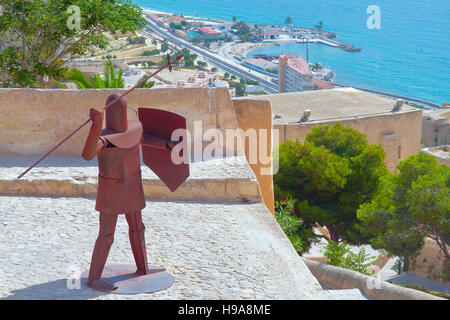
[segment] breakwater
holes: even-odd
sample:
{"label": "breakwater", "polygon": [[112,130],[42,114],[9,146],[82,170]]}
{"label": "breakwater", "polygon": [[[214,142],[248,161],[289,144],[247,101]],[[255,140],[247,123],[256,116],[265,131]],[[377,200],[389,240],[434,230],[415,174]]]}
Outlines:
{"label": "breakwater", "polygon": [[319,43],[327,45],[332,47],[339,48],[343,49],[344,51],[353,52],[358,52],[362,51],[362,49],[343,42],[328,38],[324,37],[319,37],[321,38],[305,39],[297,39],[296,42],[301,43]]}

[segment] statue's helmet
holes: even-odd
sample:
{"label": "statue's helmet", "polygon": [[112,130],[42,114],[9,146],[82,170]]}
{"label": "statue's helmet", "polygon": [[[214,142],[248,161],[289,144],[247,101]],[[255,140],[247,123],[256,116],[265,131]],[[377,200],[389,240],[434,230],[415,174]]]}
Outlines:
{"label": "statue's helmet", "polygon": [[106,101],[106,105],[111,104],[109,103],[115,102],[106,109],[106,128],[119,133],[127,131],[128,127],[127,110],[127,102],[123,99],[117,100],[120,96],[117,94],[111,94]]}
{"label": "statue's helmet", "polygon": [[101,135],[111,143],[117,147],[122,148],[130,148],[139,143],[143,132],[142,125],[139,120],[135,119],[128,120],[127,115],[127,103],[123,98],[118,101],[119,95],[117,94],[111,94],[106,101],[106,107],[111,103],[113,104],[106,109],[106,126],[102,131]]}

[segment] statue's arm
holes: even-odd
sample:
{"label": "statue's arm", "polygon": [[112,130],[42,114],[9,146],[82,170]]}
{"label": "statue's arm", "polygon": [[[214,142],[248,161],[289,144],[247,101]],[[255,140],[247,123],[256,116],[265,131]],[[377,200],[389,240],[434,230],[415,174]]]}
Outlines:
{"label": "statue's arm", "polygon": [[107,140],[100,137],[103,124],[103,118],[104,112],[93,108],[90,109],[90,115],[92,122],[91,128],[88,136],[82,153],[82,157],[86,160],[90,160],[94,158],[101,150],[107,146],[108,142]]}
{"label": "statue's arm", "polygon": [[157,149],[166,150],[171,150],[178,141],[174,141],[155,136],[144,132],[143,135],[142,139],[141,144],[145,146],[152,147]]}

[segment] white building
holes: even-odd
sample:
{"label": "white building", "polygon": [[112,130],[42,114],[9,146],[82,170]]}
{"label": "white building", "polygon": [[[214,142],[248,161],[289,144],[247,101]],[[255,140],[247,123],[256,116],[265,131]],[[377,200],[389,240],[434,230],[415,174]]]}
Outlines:
{"label": "white building", "polygon": [[307,62],[301,58],[299,54],[289,54],[285,55],[281,55],[279,61],[279,92],[293,92],[309,90],[313,90],[313,76],[311,71]]}

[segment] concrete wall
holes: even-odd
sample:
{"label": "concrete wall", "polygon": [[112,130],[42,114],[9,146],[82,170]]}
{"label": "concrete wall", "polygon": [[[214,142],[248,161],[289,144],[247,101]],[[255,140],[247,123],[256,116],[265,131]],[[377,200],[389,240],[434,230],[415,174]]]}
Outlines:
{"label": "concrete wall", "polygon": [[[440,249],[435,241],[430,239],[427,239],[424,246],[420,251],[418,255],[410,259],[410,268],[409,272],[418,276],[439,282],[443,283],[450,286],[449,278],[446,280],[444,279],[445,269],[446,268],[450,268],[445,266],[445,257],[443,253]],[[447,274],[450,270],[447,269]],[[450,247],[447,248],[450,250]]]}
{"label": "concrete wall", "polygon": [[[257,149],[255,144],[251,144],[247,138],[243,143],[246,157],[249,164],[256,176],[260,186],[262,196],[265,203],[269,210],[274,214],[274,204],[273,177],[270,173],[272,172],[272,113],[270,101],[245,99],[233,100],[235,110],[239,128],[241,128],[244,132],[250,129],[256,129],[257,135]],[[262,156],[266,159],[261,159],[256,158],[256,163],[249,158],[251,152],[255,152],[259,155],[263,152]],[[270,160],[268,164],[260,160]],[[246,137],[241,136],[243,140]],[[264,144],[265,148],[261,145]]]}
{"label": "concrete wall", "polygon": [[[94,106],[103,108],[107,96],[113,93],[122,93],[126,90],[53,90],[31,89],[0,89],[0,156],[40,156],[89,118],[89,109]],[[204,88],[193,89],[138,89],[131,93],[125,98],[131,108],[141,107],[163,109],[177,113],[187,118],[187,126],[192,135],[194,131],[194,121],[201,121],[197,126],[204,131],[210,128],[224,130],[228,128],[237,129],[237,122],[230,96],[226,88],[210,89]],[[80,156],[89,128],[89,124],[70,139],[51,155],[57,156]],[[135,118],[136,114],[131,109],[128,114],[130,118]],[[240,144],[236,143],[236,153],[240,152]]]}
{"label": "concrete wall", "polygon": [[425,152],[427,152],[426,153],[435,157],[436,159],[438,164],[443,164],[450,167],[450,159],[448,151],[445,153],[441,152],[443,148],[450,149],[450,145],[445,145],[447,146],[443,146],[432,148],[425,148],[421,150]]}
{"label": "concrete wall", "polygon": [[[342,124],[347,125],[362,132],[367,136],[369,143],[381,145],[386,153],[386,163],[389,170],[393,171],[400,160],[405,158],[420,151],[422,116],[421,110],[415,110],[413,111],[382,115],[365,116],[339,120]],[[328,121],[316,121],[291,124],[275,124],[274,128],[279,129],[280,143],[289,140],[295,141],[297,139],[303,142],[313,126],[323,124],[333,124],[337,120],[330,120]]]}
{"label": "concrete wall", "polygon": [[432,147],[437,146],[446,145],[450,144],[450,108],[447,106],[439,109],[431,110],[424,111],[423,117],[422,130],[422,140],[423,144],[427,147]]}
{"label": "concrete wall", "polygon": [[370,276],[365,275],[355,271],[341,268],[323,263],[304,259],[305,263],[308,267],[313,275],[318,279],[320,283],[330,289],[340,290],[357,288],[364,292],[364,294],[373,299],[378,300],[445,300],[445,299],[416,290],[399,286],[382,281]]}

